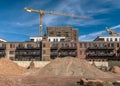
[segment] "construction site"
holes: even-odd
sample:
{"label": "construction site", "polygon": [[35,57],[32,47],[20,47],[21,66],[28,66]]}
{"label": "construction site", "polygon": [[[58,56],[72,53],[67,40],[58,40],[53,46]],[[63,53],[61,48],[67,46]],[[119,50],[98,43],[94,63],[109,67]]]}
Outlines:
{"label": "construction site", "polygon": [[44,36],[41,29],[43,29],[42,24],[42,17],[46,14],[64,16],[72,17],[77,18],[89,19],[91,17],[83,16],[76,16],[78,15],[59,13],[50,11],[36,10],[29,8],[24,8],[26,11],[31,12],[36,12],[40,14],[40,36],[32,37],[30,37],[30,41],[18,42],[9,42],[6,40],[0,39],[0,86],[120,86],[120,62],[119,64],[120,58],[120,34],[114,31],[107,27],[106,29],[109,34],[109,36],[100,36],[96,37],[93,41],[87,42],[78,41],[78,31],[77,29],[70,26],[52,26],[46,27],[47,32]]}

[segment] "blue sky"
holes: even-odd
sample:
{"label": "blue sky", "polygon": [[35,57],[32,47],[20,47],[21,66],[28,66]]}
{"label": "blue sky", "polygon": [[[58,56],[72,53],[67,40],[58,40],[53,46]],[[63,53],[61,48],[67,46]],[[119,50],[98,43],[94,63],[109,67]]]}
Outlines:
{"label": "blue sky", "polygon": [[39,14],[37,13],[31,13],[27,12],[22,8],[27,7],[29,7],[35,9],[39,9],[48,11],[52,11],[64,13],[73,14],[81,16],[89,16],[93,18],[91,19],[85,19],[66,17],[63,16],[49,15],[46,14],[43,18],[43,30],[44,34],[46,30],[45,28],[48,26],[72,26],[73,28],[77,28],[79,32],[79,41],[92,41],[96,36],[103,35],[108,35],[108,33],[105,29],[105,27],[109,27],[115,31],[119,33],[120,33],[120,0],[0,0],[0,37],[9,41],[25,41],[29,40],[29,37],[32,36],[38,36],[39,34]]}

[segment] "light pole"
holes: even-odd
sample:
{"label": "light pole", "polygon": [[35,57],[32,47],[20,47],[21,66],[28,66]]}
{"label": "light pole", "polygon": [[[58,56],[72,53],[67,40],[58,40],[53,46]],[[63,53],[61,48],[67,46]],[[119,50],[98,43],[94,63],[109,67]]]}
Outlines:
{"label": "light pole", "polygon": [[41,10],[35,10],[30,8],[26,8],[26,6],[24,9],[29,12],[35,12],[39,13],[40,17],[40,35],[42,38],[42,18],[44,14],[45,13]]}

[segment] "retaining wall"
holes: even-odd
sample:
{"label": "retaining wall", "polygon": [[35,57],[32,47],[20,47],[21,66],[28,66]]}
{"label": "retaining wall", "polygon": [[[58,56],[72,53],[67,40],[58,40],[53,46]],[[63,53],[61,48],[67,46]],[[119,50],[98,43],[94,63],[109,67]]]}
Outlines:
{"label": "retaining wall", "polygon": [[[49,63],[51,62],[49,61],[34,61],[35,67],[41,67],[39,68],[43,67]],[[26,68],[30,65],[31,61],[13,61],[16,63],[20,66],[25,67]]]}

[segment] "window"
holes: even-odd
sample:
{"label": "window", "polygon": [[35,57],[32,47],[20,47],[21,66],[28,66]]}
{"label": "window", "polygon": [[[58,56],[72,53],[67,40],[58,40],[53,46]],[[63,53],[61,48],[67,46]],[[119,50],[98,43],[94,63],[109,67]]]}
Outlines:
{"label": "window", "polygon": [[117,47],[119,47],[119,43],[117,43]]}
{"label": "window", "polygon": [[15,44],[10,44],[10,48],[15,48]]}
{"label": "window", "polygon": [[10,44],[10,48],[12,48],[12,44]]}
{"label": "window", "polygon": [[34,39],[31,39],[31,42],[34,42]]}
{"label": "window", "polygon": [[19,47],[24,47],[23,44],[19,44]]}
{"label": "window", "polygon": [[115,44],[111,43],[111,47],[114,47],[114,45]]}
{"label": "window", "polygon": [[2,47],[6,47],[6,44],[2,44]]}
{"label": "window", "polygon": [[117,38],[115,38],[115,41],[117,41]]}
{"label": "window", "polygon": [[32,47],[32,44],[27,44],[27,47],[30,48]]}
{"label": "window", "polygon": [[11,51],[8,53],[13,54],[14,54],[14,51]]}
{"label": "window", "polygon": [[52,41],[55,42],[55,39]]}
{"label": "window", "polygon": [[110,47],[110,43],[108,43],[108,47]]}
{"label": "window", "polygon": [[107,41],[109,41],[109,38],[107,38]]}
{"label": "window", "polygon": [[112,38],[110,38],[110,41],[112,41]]}
{"label": "window", "polygon": [[50,34],[53,34],[53,32],[50,32]]}
{"label": "window", "polygon": [[49,38],[49,43],[51,41]]}
{"label": "window", "polygon": [[62,48],[64,46],[63,42],[62,44]]}
{"label": "window", "polygon": [[46,44],[44,42],[43,47],[46,47]]}
{"label": "window", "polygon": [[58,39],[56,39],[56,42],[58,42]]}
{"label": "window", "polygon": [[60,39],[60,42],[64,42],[66,40],[64,39]]}

